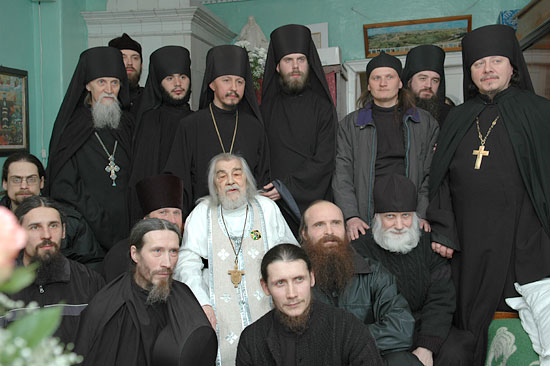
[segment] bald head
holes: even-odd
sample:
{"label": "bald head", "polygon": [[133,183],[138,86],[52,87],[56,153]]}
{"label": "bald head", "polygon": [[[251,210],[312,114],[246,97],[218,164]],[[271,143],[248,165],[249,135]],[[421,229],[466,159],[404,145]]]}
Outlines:
{"label": "bald head", "polygon": [[343,214],[340,208],[331,202],[325,201],[315,201],[307,208],[302,217],[300,232],[302,242],[308,241],[311,242],[315,242],[327,235],[334,235],[341,239],[345,239],[345,224]]}

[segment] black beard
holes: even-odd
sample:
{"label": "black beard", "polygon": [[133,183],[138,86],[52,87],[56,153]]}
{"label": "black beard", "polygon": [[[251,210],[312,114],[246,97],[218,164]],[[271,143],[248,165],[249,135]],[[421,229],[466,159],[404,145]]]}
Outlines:
{"label": "black beard", "polygon": [[307,323],[310,317],[311,311],[311,302],[301,315],[294,317],[289,316],[280,311],[276,308],[276,315],[278,319],[285,328],[291,332],[299,335],[304,333],[307,327]]}
{"label": "black beard", "polygon": [[420,98],[417,96],[415,96],[415,102],[417,107],[423,109],[427,111],[438,121],[439,121],[439,113],[440,109],[441,101],[438,95],[436,93],[432,98],[426,99]]}
{"label": "black beard", "polygon": [[184,105],[187,104],[189,99],[187,94],[191,93],[190,92],[189,89],[186,93],[185,97],[181,99],[177,99],[173,98],[161,85],[162,97],[162,102],[165,104],[176,107],[179,107]]}
{"label": "black beard", "polygon": [[57,251],[40,256],[36,253],[30,260],[31,263],[38,263],[38,267],[35,282],[36,284],[41,285],[49,283],[53,280],[59,277],[59,274],[64,270],[65,260],[64,256],[57,249]]}

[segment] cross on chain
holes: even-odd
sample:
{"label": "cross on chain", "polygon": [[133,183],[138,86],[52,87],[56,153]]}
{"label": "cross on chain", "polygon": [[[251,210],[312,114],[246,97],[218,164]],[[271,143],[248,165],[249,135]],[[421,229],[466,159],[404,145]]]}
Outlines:
{"label": "cross on chain", "polygon": [[105,171],[110,174],[110,178],[113,181],[112,186],[116,186],[116,182],[115,181],[117,177],[116,172],[120,172],[120,167],[116,165],[114,161],[115,159],[113,155],[110,155],[108,159],[109,160],[109,164],[105,167]]}
{"label": "cross on chain", "polygon": [[489,151],[485,151],[485,147],[484,145],[480,145],[478,150],[473,150],[473,155],[477,155],[477,156],[474,168],[475,169],[479,170],[481,166],[482,160],[484,156],[488,156],[489,155]]}

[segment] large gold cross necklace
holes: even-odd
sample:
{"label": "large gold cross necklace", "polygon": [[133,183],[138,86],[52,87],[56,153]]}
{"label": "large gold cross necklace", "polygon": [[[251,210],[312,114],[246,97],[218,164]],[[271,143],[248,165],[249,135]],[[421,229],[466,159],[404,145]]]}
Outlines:
{"label": "large gold cross necklace", "polygon": [[[219,140],[220,145],[224,154],[226,151],[219,131],[213,112],[212,107],[212,103],[210,103],[209,106],[210,111],[213,123]],[[236,111],[235,124],[234,131],[230,148],[229,153],[231,154],[233,149],[236,136],[236,134],[238,126],[238,108]]]}
{"label": "large gold cross necklace", "polygon": [[483,157],[489,155],[489,151],[485,149],[485,143],[494,126],[495,126],[499,117],[498,115],[492,122],[484,138],[480,130],[479,117],[476,117],[476,122],[479,140],[480,140],[480,145],[478,150],[473,149],[473,155],[477,155],[476,161],[473,169],[479,170],[480,169]]}
{"label": "large gold cross necklace", "polygon": [[231,281],[236,289],[241,282],[242,277],[246,272],[239,270],[238,256],[242,249],[244,236],[247,223],[248,212],[249,208],[247,203],[246,208],[246,212],[240,243],[238,250],[237,249],[231,238],[224,219],[223,212],[223,207],[220,207],[222,220],[226,232],[230,243],[234,253],[235,254],[234,269],[228,271],[228,275],[230,275]]}

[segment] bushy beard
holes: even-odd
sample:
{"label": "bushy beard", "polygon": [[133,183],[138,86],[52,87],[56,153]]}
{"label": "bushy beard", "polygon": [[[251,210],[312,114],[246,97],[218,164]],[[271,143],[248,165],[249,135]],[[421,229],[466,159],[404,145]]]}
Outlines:
{"label": "bushy beard", "polygon": [[307,323],[310,317],[311,309],[311,301],[310,303],[303,313],[297,316],[290,316],[276,309],[276,313],[279,320],[284,327],[292,333],[301,334],[305,331],[307,327]]}
{"label": "bushy beard", "polygon": [[[313,244],[309,239],[304,242],[303,247],[312,262],[313,270],[315,274],[315,284],[325,292],[339,292],[344,289],[352,278],[355,271],[353,250],[349,244],[349,240],[346,235],[343,238],[330,234],[324,236]],[[337,241],[338,245],[330,247],[326,247],[322,244],[329,241]]]}
{"label": "bushy beard", "polygon": [[[35,283],[40,285],[49,283],[58,278],[60,273],[64,270],[64,256],[60,253],[59,244],[49,240],[44,240],[37,248],[36,253],[30,258],[30,263],[38,263],[38,267],[36,275]],[[38,249],[40,246],[51,245],[55,245],[55,249],[46,251],[41,254],[38,254]]]}
{"label": "bushy beard", "polygon": [[151,305],[159,303],[165,303],[171,291],[172,281],[172,275],[166,279],[161,280],[156,284],[150,284],[151,286],[146,301],[146,305]]}
{"label": "bushy beard", "polygon": [[415,102],[417,107],[425,110],[429,112],[435,119],[439,121],[439,114],[441,102],[441,100],[437,94],[434,94],[434,96],[428,99],[420,98],[417,96],[415,96]]}
{"label": "bushy beard", "polygon": [[161,85],[162,99],[163,103],[164,103],[168,105],[178,107],[187,104],[188,102],[187,94],[190,93],[189,89],[182,98],[177,99],[172,97],[170,93],[163,87]]}
{"label": "bushy beard", "polygon": [[281,87],[283,91],[289,94],[298,94],[302,92],[305,88],[309,80],[309,68],[307,68],[305,72],[303,72],[301,77],[297,79],[293,79],[291,76],[292,73],[283,74],[279,74],[279,82]]}
{"label": "bushy beard", "polygon": [[414,213],[411,228],[403,228],[400,232],[402,234],[396,234],[394,229],[383,230],[382,224],[378,214],[374,217],[372,229],[373,237],[376,243],[382,248],[391,252],[405,254],[409,252],[417,246],[421,235],[418,216]]}
{"label": "bushy beard", "polygon": [[[218,197],[221,204],[224,209],[229,210],[233,210],[239,208],[243,206],[247,203],[247,195],[241,189],[237,184],[233,184],[233,185],[225,187],[225,191],[222,195],[218,193]],[[227,191],[232,189],[239,189],[239,197],[233,200],[227,197]]]}
{"label": "bushy beard", "polygon": [[[99,129],[107,127],[108,128],[117,129],[119,125],[122,114],[121,108],[118,100],[116,96],[113,94],[102,93],[98,100],[92,107],[92,111],[93,123],[95,128]],[[103,104],[102,101],[104,97],[113,97],[113,102],[107,104]]]}

